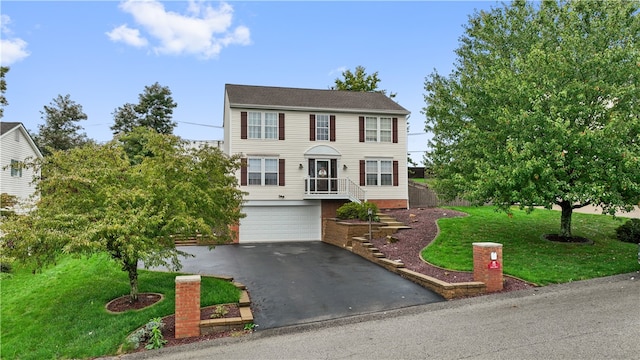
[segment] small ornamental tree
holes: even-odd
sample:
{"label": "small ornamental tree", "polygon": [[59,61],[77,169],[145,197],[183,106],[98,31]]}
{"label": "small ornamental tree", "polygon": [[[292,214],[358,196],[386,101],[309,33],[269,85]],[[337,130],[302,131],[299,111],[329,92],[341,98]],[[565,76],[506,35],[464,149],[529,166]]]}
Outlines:
{"label": "small ornamental tree", "polygon": [[434,134],[426,160],[438,177],[439,195],[450,199],[458,196],[478,204],[491,203],[508,212],[514,203],[531,211],[536,205],[550,208],[554,205],[561,207],[560,236],[568,238],[572,237],[571,222],[573,210],[590,204],[602,207],[605,213],[613,214],[618,210],[629,210],[640,201],[640,4],[636,1],[552,1],[536,2],[515,1],[487,11],[480,11],[471,16],[460,41],[454,70],[447,77],[433,72],[425,81],[426,130]]}
{"label": "small ornamental tree", "polygon": [[38,183],[40,199],[36,210],[0,225],[4,236],[0,241],[1,250],[10,252],[15,258],[41,266],[53,260],[60,254],[88,254],[105,251],[128,273],[133,301],[138,299],[138,267],[142,261],[146,267],[167,266],[176,270],[180,268],[179,255],[183,255],[175,246],[171,236],[175,234],[192,234],[215,235],[219,241],[228,241],[232,235],[229,226],[238,222],[242,215],[240,211],[243,193],[238,188],[234,172],[239,165],[238,159],[225,156],[219,149],[210,147],[189,150],[178,137],[160,134],[151,129],[138,128],[129,135],[142,140],[144,155],[132,161],[124,147],[125,141],[114,140],[104,145],[91,144],[66,151],[56,151],[36,165],[42,168],[42,178]]}

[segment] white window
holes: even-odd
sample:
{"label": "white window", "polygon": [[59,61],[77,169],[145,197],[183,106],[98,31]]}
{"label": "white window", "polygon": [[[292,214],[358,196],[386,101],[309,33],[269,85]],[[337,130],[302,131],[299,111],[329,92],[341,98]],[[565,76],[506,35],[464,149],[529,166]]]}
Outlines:
{"label": "white window", "polygon": [[252,139],[262,139],[262,124],[261,113],[257,112],[248,112],[248,137]]}
{"label": "white window", "polygon": [[366,117],[365,120],[365,129],[366,141],[369,142],[376,142],[378,141],[377,130],[377,118],[375,117]]}
{"label": "white window", "polygon": [[278,113],[264,113],[265,121],[265,129],[264,133],[265,135],[265,139],[278,139]]}
{"label": "white window", "polygon": [[329,141],[329,136],[330,126],[329,115],[323,114],[316,114],[316,140],[322,140]]}
{"label": "white window", "polygon": [[11,170],[11,176],[14,177],[22,177],[22,168],[20,162],[12,159],[11,162],[10,168]]}
{"label": "white window", "polygon": [[278,139],[278,114],[270,112],[265,113],[257,112],[248,112],[248,138],[253,139]]}
{"label": "white window", "polygon": [[365,119],[365,140],[368,142],[392,142],[392,119],[389,117],[382,117],[366,116]]}
{"label": "white window", "polygon": [[392,142],[392,119],[387,117],[381,117],[379,120],[380,142]]}
{"label": "white window", "polygon": [[388,160],[367,160],[365,169],[366,179],[366,186],[372,186],[381,185],[385,186],[389,185],[393,185],[393,166],[392,161]]}
{"label": "white window", "polygon": [[248,158],[248,167],[247,171],[248,177],[248,185],[278,185],[278,159],[274,158]]}

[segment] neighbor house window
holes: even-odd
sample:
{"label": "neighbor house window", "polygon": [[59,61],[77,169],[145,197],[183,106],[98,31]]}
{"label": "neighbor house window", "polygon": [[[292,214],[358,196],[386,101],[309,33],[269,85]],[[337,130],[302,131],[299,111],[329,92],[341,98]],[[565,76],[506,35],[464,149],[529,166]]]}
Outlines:
{"label": "neighbor house window", "polygon": [[366,177],[366,185],[368,186],[385,185],[393,185],[393,168],[391,160],[367,160],[365,169]]}
{"label": "neighbor house window", "polygon": [[247,112],[248,139],[278,139],[279,123],[279,118],[278,113],[272,112]]}
{"label": "neighbor house window", "polygon": [[248,158],[248,167],[247,171],[248,177],[248,185],[278,185],[278,177],[279,163],[277,158]]}
{"label": "neighbor house window", "polygon": [[22,177],[22,168],[19,161],[15,160],[14,161],[12,158],[10,167],[11,171],[11,176],[14,177]]}

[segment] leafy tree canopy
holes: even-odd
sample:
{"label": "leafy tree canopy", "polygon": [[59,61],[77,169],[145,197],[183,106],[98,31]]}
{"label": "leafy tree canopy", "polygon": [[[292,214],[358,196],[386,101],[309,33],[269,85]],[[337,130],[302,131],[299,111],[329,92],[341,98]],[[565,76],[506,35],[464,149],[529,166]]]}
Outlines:
{"label": "leafy tree canopy", "polygon": [[0,66],[0,118],[2,118],[4,113],[4,109],[8,104],[8,102],[5,96],[5,94],[7,87],[5,77],[6,73],[9,71],[9,67]]}
{"label": "leafy tree canopy", "polygon": [[138,104],[132,104],[128,103],[116,109],[113,114],[114,118],[114,124],[111,128],[114,134],[125,133],[129,133],[135,128],[141,126],[151,128],[162,134],[171,134],[176,125],[172,120],[173,109],[178,105],[173,100],[170,89],[156,82],[150,86],[145,86],[143,94],[139,94],[139,100]]}
{"label": "leafy tree canopy", "polygon": [[44,111],[41,111],[42,118],[46,123],[38,125],[38,134],[34,135],[34,140],[45,157],[55,150],[66,150],[86,144],[90,141],[84,133],[79,132],[84,128],[77,123],[83,120],[87,120],[87,115],[82,111],[82,106],[71,99],[69,94],[64,96],[59,95],[51,102],[49,106],[44,105]]}
{"label": "leafy tree canopy", "polygon": [[573,209],[590,204],[601,206],[605,212],[613,214],[618,209],[629,209],[640,200],[640,14],[637,1],[548,1],[537,3],[516,1],[501,7],[475,13],[470,19],[461,38],[454,70],[447,77],[434,72],[425,80],[426,130],[434,133],[428,160],[432,162],[439,178],[440,190],[446,197],[460,196],[479,204],[491,202],[507,212],[514,203],[531,210],[537,205],[549,208],[556,204],[562,208],[560,236],[571,237],[571,216]]}
{"label": "leafy tree canopy", "polygon": [[[378,84],[380,81],[377,71],[372,74],[368,75],[364,66],[357,66],[354,73],[349,70],[342,71],[343,80],[339,78],[335,79],[335,85],[330,89],[335,90],[357,91],[362,92],[379,92],[386,95],[386,90],[378,90]],[[391,93],[388,97],[394,98],[397,94]]]}
{"label": "leafy tree canopy", "polygon": [[0,240],[0,249],[4,253],[26,262],[34,263],[38,267],[52,261],[60,254],[88,254],[106,251],[129,275],[132,299],[138,299],[137,269],[140,261],[146,266],[168,266],[176,269],[180,268],[179,254],[170,235],[179,234],[192,235],[197,234],[214,235],[221,241],[229,240],[232,235],[229,225],[236,224],[241,217],[240,209],[243,193],[237,189],[237,181],[234,175],[239,163],[238,159],[225,156],[219,149],[210,147],[188,149],[178,137],[159,134],[151,129],[137,128],[130,134],[121,136],[138,136],[145,155],[134,161],[129,158],[122,142],[115,140],[103,145],[91,144],[64,152],[56,151],[33,166],[41,167],[42,177],[37,185],[40,195],[37,208],[24,216],[19,216],[1,224],[1,230],[5,235]]}

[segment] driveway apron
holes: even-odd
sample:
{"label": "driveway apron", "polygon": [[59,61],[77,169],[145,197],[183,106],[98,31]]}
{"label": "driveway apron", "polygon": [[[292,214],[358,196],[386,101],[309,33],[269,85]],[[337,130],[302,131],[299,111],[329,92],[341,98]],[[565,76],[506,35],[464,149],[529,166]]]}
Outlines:
{"label": "driveway apron", "polygon": [[183,265],[182,272],[196,274],[229,276],[246,285],[250,294],[255,322],[259,329],[273,328],[357,315],[443,301],[441,296],[345,250],[320,242],[284,242],[282,243],[222,245],[210,250],[205,246],[178,247],[183,251],[193,254],[193,258],[180,258]]}

